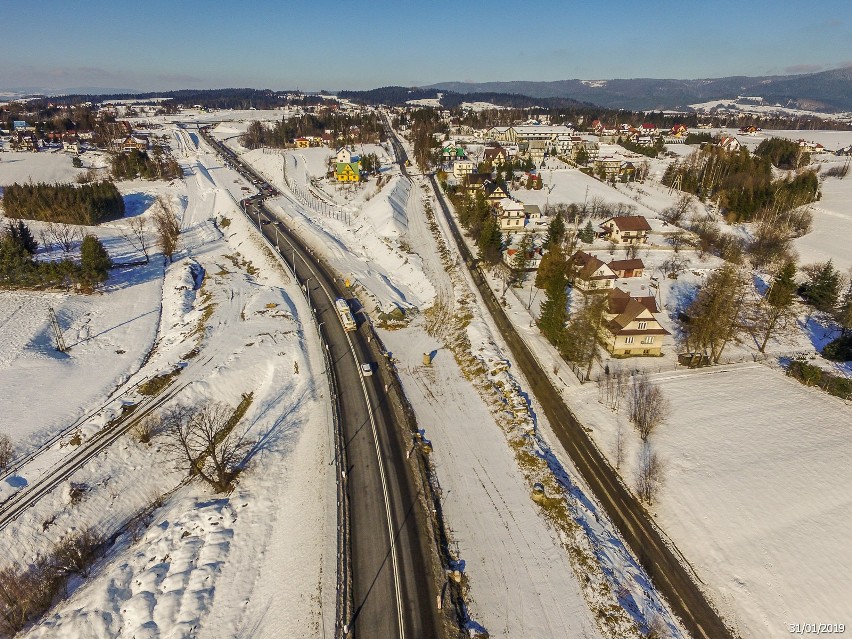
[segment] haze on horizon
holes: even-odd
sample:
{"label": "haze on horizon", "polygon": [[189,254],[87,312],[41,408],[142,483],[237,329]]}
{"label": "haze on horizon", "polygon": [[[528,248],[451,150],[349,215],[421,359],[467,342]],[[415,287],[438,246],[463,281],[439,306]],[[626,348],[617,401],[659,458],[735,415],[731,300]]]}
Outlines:
{"label": "haze on horizon", "polygon": [[[808,73],[852,64],[848,44],[852,39],[852,23],[845,0],[815,0],[807,4],[762,0],[746,3],[723,0],[712,5],[661,0],[651,8],[620,0],[601,5],[580,4],[567,10],[564,3],[546,0],[530,7],[501,0],[436,1],[428,5],[381,0],[352,7],[292,0],[286,4],[255,0],[248,7],[190,0],[181,3],[92,0],[83,6],[52,0],[36,0],[24,10],[6,12],[2,47],[4,64],[0,70],[0,89],[100,87],[145,91],[236,86],[282,89],[365,89],[388,85],[419,86],[448,81],[487,81],[639,78],[711,78],[738,75],[754,76]],[[55,31],[55,35],[42,35],[33,22]]]}

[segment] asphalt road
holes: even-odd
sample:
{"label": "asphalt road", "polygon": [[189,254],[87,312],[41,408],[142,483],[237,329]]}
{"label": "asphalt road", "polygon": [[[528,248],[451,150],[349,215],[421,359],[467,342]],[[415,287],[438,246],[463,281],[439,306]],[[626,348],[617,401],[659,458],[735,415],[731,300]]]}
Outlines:
{"label": "asphalt road", "polygon": [[[476,262],[464,241],[433,174],[429,176],[443,213],[449,224],[463,258],[496,324],[511,350],[516,363],[523,372],[562,446],[633,552],[690,633],[698,639],[733,639],[733,635],[707,600],[687,570],[664,541],[640,502],[620,482],[616,472],[604,459],[515,329],[476,266]],[[403,168],[407,155],[395,135],[391,135],[398,159]]]}
{"label": "asphalt road", "polygon": [[[439,636],[441,626],[436,604],[437,587],[433,580],[430,565],[429,540],[425,532],[423,507],[409,469],[406,454],[412,443],[406,440],[405,427],[399,428],[385,391],[385,381],[374,362],[372,376],[361,376],[360,364],[372,361],[369,340],[375,340],[371,327],[360,317],[358,331],[344,332],[333,303],[335,298],[344,297],[330,269],[314,258],[284,222],[263,205],[262,200],[255,200],[252,217],[259,215],[262,232],[294,268],[298,280],[307,286],[323,338],[327,344],[338,391],[338,405],[346,451],[345,488],[349,503],[349,533],[351,564],[351,615],[349,636],[366,638],[430,638]],[[260,188],[273,196],[277,192],[246,165],[240,165],[243,171],[261,181]],[[233,166],[242,162],[228,150],[216,145]]]}

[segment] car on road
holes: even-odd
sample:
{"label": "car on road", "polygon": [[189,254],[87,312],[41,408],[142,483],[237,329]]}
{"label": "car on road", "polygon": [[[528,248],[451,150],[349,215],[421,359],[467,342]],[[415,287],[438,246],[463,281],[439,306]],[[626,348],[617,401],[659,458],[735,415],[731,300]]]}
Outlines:
{"label": "car on road", "polygon": [[372,376],[373,373],[372,368],[372,364],[366,362],[361,364],[361,371],[363,376]]}

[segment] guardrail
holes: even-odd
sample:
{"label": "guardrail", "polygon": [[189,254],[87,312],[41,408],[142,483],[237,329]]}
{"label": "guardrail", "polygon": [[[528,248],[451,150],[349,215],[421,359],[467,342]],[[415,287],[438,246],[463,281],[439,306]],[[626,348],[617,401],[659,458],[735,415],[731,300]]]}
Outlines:
{"label": "guardrail", "polygon": [[[326,343],[318,327],[319,339],[326,346],[323,350],[323,359],[328,381],[331,401],[335,452],[337,497],[338,535],[337,567],[338,579],[336,606],[335,637],[342,637],[349,633],[346,620],[352,619],[352,595],[351,542],[349,515],[350,509],[348,495],[344,487],[345,471],[348,465],[340,417],[338,385]],[[284,264],[298,284],[315,319],[316,313],[303,282],[299,280],[295,263],[295,249],[285,235],[284,240],[293,249],[292,262],[288,262],[287,255],[280,246],[280,235],[276,226],[276,244],[263,233],[260,209],[255,217],[242,207],[233,195],[228,191],[229,196],[250,223],[259,233],[262,239],[274,252]],[[233,152],[223,153],[221,144],[209,137],[206,130],[198,129],[205,141],[221,154],[226,155],[230,154],[234,161],[242,162]],[[247,166],[247,170],[257,174]]]}

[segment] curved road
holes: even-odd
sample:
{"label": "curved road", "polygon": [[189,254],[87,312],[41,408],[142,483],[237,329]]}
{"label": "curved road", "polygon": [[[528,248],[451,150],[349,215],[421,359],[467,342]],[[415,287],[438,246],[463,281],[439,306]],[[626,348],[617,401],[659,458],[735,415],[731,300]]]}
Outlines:
{"label": "curved road", "polygon": [[[476,265],[476,261],[464,241],[433,174],[429,176],[440,205],[464,260],[494,320],[507,343],[517,364],[524,374],[561,444],[640,562],[692,635],[704,639],[733,639],[733,635],[723,622],[672,550],[663,539],[639,501],[626,489],[615,471],[602,456],[511,323]],[[389,136],[394,145],[400,165],[404,167],[407,155],[388,123]]]}
{"label": "curved road", "polygon": [[[431,638],[443,635],[436,599],[438,592],[431,567],[429,539],[425,531],[423,504],[408,466],[406,453],[411,444],[405,437],[386,395],[380,367],[373,364],[373,375],[361,375],[360,365],[372,360],[370,340],[376,339],[368,322],[362,323],[358,330],[346,333],[343,329],[333,303],[335,298],[344,297],[331,270],[312,255],[283,221],[264,206],[262,199],[257,199],[248,214],[288,263],[307,292],[329,352],[334,376],[338,381],[338,407],[342,425],[347,467],[343,476],[350,509],[349,536],[351,553],[352,605],[349,636],[366,638]],[[205,135],[205,140],[247,177],[251,176],[263,192],[270,195],[279,193],[230,150]]]}

